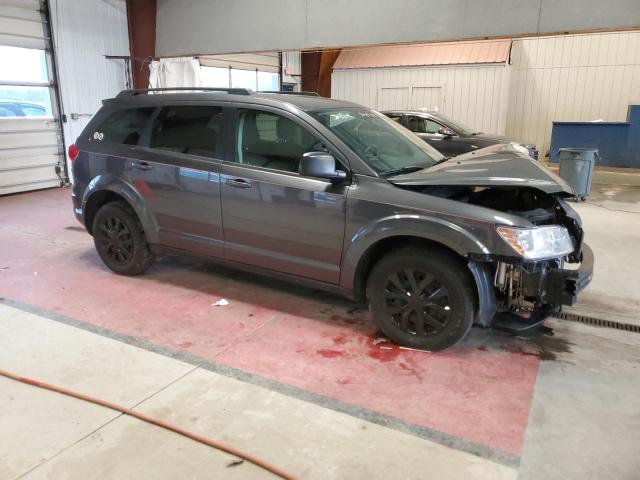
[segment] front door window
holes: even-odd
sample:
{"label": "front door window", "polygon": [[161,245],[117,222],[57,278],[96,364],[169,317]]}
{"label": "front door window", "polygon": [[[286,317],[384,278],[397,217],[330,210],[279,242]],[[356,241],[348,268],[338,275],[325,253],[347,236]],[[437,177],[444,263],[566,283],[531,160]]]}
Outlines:
{"label": "front door window", "polygon": [[240,110],[239,115],[237,138],[236,159],[238,163],[288,172],[297,172],[300,160],[304,153],[314,150],[318,143],[314,136],[302,127],[288,118],[269,112],[249,110]]}
{"label": "front door window", "polygon": [[435,134],[439,134],[439,130],[444,127],[442,125],[430,119],[425,118],[416,116],[410,116],[408,119],[408,127],[412,132],[416,133]]}

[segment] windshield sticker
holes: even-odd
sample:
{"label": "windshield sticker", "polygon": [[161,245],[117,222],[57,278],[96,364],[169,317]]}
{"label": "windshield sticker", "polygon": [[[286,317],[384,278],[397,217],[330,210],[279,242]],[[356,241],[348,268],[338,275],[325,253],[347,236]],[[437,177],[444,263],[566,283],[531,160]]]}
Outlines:
{"label": "windshield sticker", "polygon": [[347,112],[339,112],[335,113],[331,113],[329,117],[330,119],[330,127],[334,127],[348,121],[353,120],[353,117],[354,118],[352,114]]}
{"label": "windshield sticker", "polygon": [[95,131],[93,135],[93,139],[96,140],[102,141],[104,137],[104,136],[103,132],[99,132]]}

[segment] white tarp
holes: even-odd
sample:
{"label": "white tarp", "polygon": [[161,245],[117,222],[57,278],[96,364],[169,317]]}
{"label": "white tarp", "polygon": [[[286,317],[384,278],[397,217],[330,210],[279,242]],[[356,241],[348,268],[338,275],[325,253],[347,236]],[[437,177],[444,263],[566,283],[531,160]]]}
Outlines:
{"label": "white tarp", "polygon": [[170,59],[169,58],[151,62],[150,66],[149,87],[154,88],[187,87],[197,87],[202,86],[202,81],[200,71],[200,64],[197,59],[190,57]]}

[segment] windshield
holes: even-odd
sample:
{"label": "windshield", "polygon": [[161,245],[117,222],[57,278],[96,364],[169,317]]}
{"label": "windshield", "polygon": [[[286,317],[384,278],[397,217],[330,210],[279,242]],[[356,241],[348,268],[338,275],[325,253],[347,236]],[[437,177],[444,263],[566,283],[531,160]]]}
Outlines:
{"label": "windshield", "polygon": [[383,175],[387,172],[399,171],[404,168],[413,167],[428,168],[444,158],[439,152],[406,129],[387,117],[374,111],[363,108],[347,108],[309,112],[312,117],[319,121],[338,137],[373,169],[379,174]]}
{"label": "windshield", "polygon": [[438,112],[434,117],[436,119],[441,118],[445,122],[449,124],[452,128],[454,130],[464,135],[472,135],[480,132],[469,127],[463,124],[458,121],[454,120],[447,116]]}

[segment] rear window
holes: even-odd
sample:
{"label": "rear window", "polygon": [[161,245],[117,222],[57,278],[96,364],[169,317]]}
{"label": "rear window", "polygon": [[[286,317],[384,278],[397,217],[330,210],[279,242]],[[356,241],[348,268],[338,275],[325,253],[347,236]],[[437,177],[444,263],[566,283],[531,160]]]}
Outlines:
{"label": "rear window", "polygon": [[93,139],[108,143],[131,145],[136,145],[140,139],[147,123],[154,111],[154,108],[139,108],[133,109],[118,110],[107,117],[93,134]]}
{"label": "rear window", "polygon": [[151,138],[150,147],[180,153],[196,155],[214,158],[222,157],[222,140],[221,131],[223,123],[223,113],[221,107],[209,106],[172,106],[164,107],[154,121]]}

